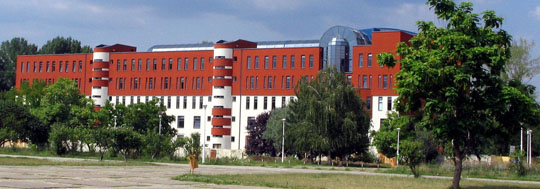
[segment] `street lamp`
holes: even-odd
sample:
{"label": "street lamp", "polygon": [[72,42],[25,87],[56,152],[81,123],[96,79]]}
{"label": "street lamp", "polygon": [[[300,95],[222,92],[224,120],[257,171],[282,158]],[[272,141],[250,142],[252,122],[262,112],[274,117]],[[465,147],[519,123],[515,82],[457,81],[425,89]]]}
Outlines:
{"label": "street lamp", "polygon": [[398,132],[397,139],[397,148],[396,163],[396,167],[399,166],[399,145],[400,141],[399,143],[400,137],[400,128],[397,128],[397,134]]}
{"label": "street lamp", "polygon": [[161,134],[161,130],[162,126],[161,120],[162,116],[160,111],[158,115],[159,115],[159,132],[158,130],[159,134]]}
{"label": "street lamp", "polygon": [[529,169],[532,165],[532,130],[529,129],[527,132],[527,141],[528,139],[527,144],[527,159],[529,167]]}
{"label": "street lamp", "polygon": [[286,119],[284,117],[282,120],[282,133],[283,131],[282,136],[282,152],[281,157],[282,155],[281,160],[283,164],[284,161],[284,143],[285,127],[285,123]]}
{"label": "street lamp", "polygon": [[206,115],[207,105],[203,105],[204,109],[204,116],[203,121],[204,119],[203,128],[203,139],[202,156],[202,163],[205,163],[205,151],[206,143],[205,145],[206,137],[206,124],[207,120]]}
{"label": "street lamp", "polygon": [[520,151],[523,151],[523,127],[521,127],[520,138]]}

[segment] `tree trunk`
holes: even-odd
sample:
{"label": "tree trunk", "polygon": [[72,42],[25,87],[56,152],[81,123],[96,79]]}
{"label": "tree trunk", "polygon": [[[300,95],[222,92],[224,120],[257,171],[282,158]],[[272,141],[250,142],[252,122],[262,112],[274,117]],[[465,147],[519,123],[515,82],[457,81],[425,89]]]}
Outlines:
{"label": "tree trunk", "polygon": [[463,153],[459,150],[459,147],[454,144],[454,154],[455,156],[454,161],[455,167],[453,179],[452,184],[452,188],[457,189],[459,189],[462,170]]}

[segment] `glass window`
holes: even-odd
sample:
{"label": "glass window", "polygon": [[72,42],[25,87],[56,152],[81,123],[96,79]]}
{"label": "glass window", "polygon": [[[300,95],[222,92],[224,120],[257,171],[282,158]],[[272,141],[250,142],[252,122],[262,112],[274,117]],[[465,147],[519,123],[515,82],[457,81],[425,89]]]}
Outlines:
{"label": "glass window", "polygon": [[54,60],[52,63],[52,72],[55,72],[56,64]]}
{"label": "glass window", "polygon": [[266,110],[267,109],[268,101],[267,97],[264,97],[263,102],[263,109]]}
{"label": "glass window", "polygon": [[204,70],[204,58],[200,58],[200,70]]}
{"label": "glass window", "polygon": [[363,75],[363,86],[361,87],[365,88],[368,88],[368,82],[367,75]]}
{"label": "glass window", "polygon": [[176,96],[176,109],[179,109],[180,107],[180,97],[178,96]]}
{"label": "glass window", "polygon": [[167,108],[170,109],[171,107],[171,96],[168,96],[167,99]]}
{"label": "glass window", "polygon": [[254,104],[253,109],[256,110],[257,110],[258,106],[258,98],[256,95],[254,98]]}
{"label": "glass window", "polygon": [[392,110],[392,97],[388,97],[387,102],[387,110],[390,110],[388,111]]}
{"label": "glass window", "polygon": [[290,81],[290,76],[287,76],[286,79],[286,89],[290,89],[291,79]]}
{"label": "glass window", "polygon": [[192,96],[192,109],[195,109],[196,107],[196,97],[194,96]]}
{"label": "glass window", "polygon": [[132,59],[131,64],[131,71],[135,71],[135,59]]}
{"label": "glass window", "polygon": [[200,129],[200,127],[201,117],[199,116],[194,116],[194,129]]}
{"label": "glass window", "polygon": [[47,60],[46,65],[46,72],[50,72],[50,71],[49,65],[50,67],[49,63],[50,64]]}
{"label": "glass window", "polygon": [[259,69],[259,57],[257,56],[255,56],[254,69]]}
{"label": "glass window", "polygon": [[388,76],[387,75],[383,75],[383,88],[386,89],[387,89],[388,85]]}
{"label": "glass window", "polygon": [[381,111],[383,110],[383,97],[378,97],[378,110]]}
{"label": "glass window", "polygon": [[275,109],[276,105],[276,97],[274,97],[276,96],[272,97],[272,107],[271,105],[272,110]]}
{"label": "glass window", "polygon": [[79,61],[79,72],[82,72],[83,66],[82,61]]}
{"label": "glass window", "polygon": [[275,69],[277,68],[277,56],[273,56],[272,59],[272,68]]}
{"label": "glass window", "polygon": [[350,75],[348,75],[347,78],[348,83],[351,84],[352,84],[352,76]]}
{"label": "glass window", "polygon": [[183,98],[183,109],[187,109],[187,98],[185,95]]}
{"label": "glass window", "polygon": [[287,56],[284,55],[282,61],[282,68],[285,69],[287,68]]}
{"label": "glass window", "polygon": [[199,96],[199,109],[202,109],[203,107],[203,96]]}
{"label": "glass window", "polygon": [[39,72],[42,72],[43,71],[42,66],[42,62],[39,62]]}
{"label": "glass window", "polygon": [[189,64],[189,60],[190,59],[186,58],[184,60],[184,70],[186,70],[187,72]]}
{"label": "glass window", "polygon": [[255,83],[254,78],[252,75],[250,78],[250,89],[254,89],[254,81]]}
{"label": "glass window", "polygon": [[372,54],[370,53],[368,53],[368,67],[372,67]]}
{"label": "glass window", "polygon": [[173,59],[171,58],[169,58],[169,65],[168,70],[172,70],[173,66]]}
{"label": "glass window", "polygon": [[267,57],[266,55],[264,58],[264,69],[268,69],[269,59],[268,55]]}
{"label": "glass window", "polygon": [[373,98],[369,97],[367,99],[367,109],[371,109],[371,105],[372,101],[371,103],[372,100],[371,99]]}
{"label": "glass window", "polygon": [[180,58],[178,58],[177,61],[177,70],[181,70],[182,68],[181,69],[182,65],[182,61],[181,63],[182,59]]}
{"label": "glass window", "polygon": [[142,59],[138,59],[138,71],[141,71],[142,69]]}
{"label": "glass window", "polygon": [[123,61],[123,71],[127,71],[127,61],[125,58]]}
{"label": "glass window", "polygon": [[177,128],[184,128],[184,116],[177,116]]}
{"label": "glass window", "polygon": [[305,68],[305,57],[303,54],[301,57],[301,68]]}
{"label": "glass window", "polygon": [[182,77],[180,79],[180,89],[185,89],[185,79],[186,78]]}
{"label": "glass window", "polygon": [[[61,60],[59,63],[59,72],[63,72],[63,63]],[[23,65],[24,65],[24,64],[23,63]]]}
{"label": "glass window", "polygon": [[[37,64],[35,61],[33,64],[33,72],[36,72],[37,70]],[[69,65],[69,62],[66,62],[66,64]],[[67,71],[67,66],[66,67],[66,73]]]}
{"label": "glass window", "polygon": [[134,87],[132,88],[137,89],[138,89],[139,83],[139,79],[138,78],[134,78]]}
{"label": "glass window", "polygon": [[196,89],[201,89],[201,84],[200,77],[197,77],[196,80]]}
{"label": "glass window", "polygon": [[247,68],[248,70],[251,69],[251,58],[249,55],[247,58]]}
{"label": "glass window", "polygon": [[[73,72],[76,72],[77,68],[76,63],[76,61],[73,61]],[[118,60],[118,71],[120,68],[120,60]]]}
{"label": "glass window", "polygon": [[169,78],[167,77],[165,78],[164,79],[164,89],[168,89],[169,87]]}
{"label": "glass window", "polygon": [[269,76],[268,79],[268,86],[267,84],[268,89],[272,89],[273,85],[272,87],[273,84],[272,80],[272,76]]}
{"label": "glass window", "polygon": [[315,56],[311,55],[309,57],[309,68],[313,68],[314,66],[314,57]]}
{"label": "glass window", "polygon": [[149,89],[153,89],[153,78],[150,78],[149,81]]}
{"label": "glass window", "polygon": [[153,69],[154,71],[157,70],[157,59],[153,59]]}
{"label": "glass window", "polygon": [[150,63],[150,59],[146,59],[146,70],[149,71],[150,71],[150,66],[151,68]]}
{"label": "glass window", "polygon": [[291,66],[290,64],[291,69],[294,69],[295,67],[295,56],[293,55],[291,55]]}
{"label": "glass window", "polygon": [[250,108],[250,97],[246,97],[246,109],[249,110]]}
{"label": "glass window", "polygon": [[198,63],[197,58],[193,58],[193,70],[197,70],[198,64],[197,66]]}
{"label": "glass window", "polygon": [[363,67],[364,65],[363,54],[361,54],[363,53],[359,54],[359,67]]}

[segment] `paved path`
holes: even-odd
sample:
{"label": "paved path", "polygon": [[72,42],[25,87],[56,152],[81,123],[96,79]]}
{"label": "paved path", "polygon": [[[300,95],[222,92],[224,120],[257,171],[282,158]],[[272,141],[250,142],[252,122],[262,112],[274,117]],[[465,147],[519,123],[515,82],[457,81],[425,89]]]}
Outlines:
{"label": "paved path", "polygon": [[[187,164],[154,163],[159,166],[0,166],[0,187],[15,188],[109,188],[113,187],[126,188],[255,188],[251,187],[224,185],[218,185],[190,182],[171,180],[172,177],[189,172]],[[353,171],[323,170],[306,169],[235,166],[200,165],[196,172],[202,174],[241,174],[286,173],[334,173],[364,175],[408,177],[413,177],[408,175]],[[7,155],[0,155],[0,157],[25,157],[56,160],[57,161],[82,161],[86,159],[65,158],[53,157],[42,157]],[[466,180],[531,184],[538,184],[540,188],[540,182],[486,179],[466,178]],[[451,177],[431,176],[423,176],[424,178],[443,179],[451,179]]]}

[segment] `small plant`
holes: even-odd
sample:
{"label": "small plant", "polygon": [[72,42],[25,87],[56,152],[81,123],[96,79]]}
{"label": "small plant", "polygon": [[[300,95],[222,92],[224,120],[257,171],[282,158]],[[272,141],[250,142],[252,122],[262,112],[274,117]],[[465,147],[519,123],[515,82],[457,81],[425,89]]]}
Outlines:
{"label": "small plant", "polygon": [[510,166],[510,170],[516,174],[518,176],[525,176],[527,172],[527,171],[524,165],[523,164],[523,160],[525,157],[525,152],[522,150],[516,150],[510,154],[510,156],[512,159]]}

